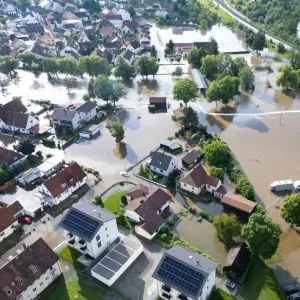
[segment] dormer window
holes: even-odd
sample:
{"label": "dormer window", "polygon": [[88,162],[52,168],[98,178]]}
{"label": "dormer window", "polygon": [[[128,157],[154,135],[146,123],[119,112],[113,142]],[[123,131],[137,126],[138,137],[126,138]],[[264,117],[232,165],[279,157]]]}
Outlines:
{"label": "dormer window", "polygon": [[4,292],[8,295],[10,295],[12,292],[12,290],[7,286],[6,285],[3,289]]}
{"label": "dormer window", "polygon": [[60,185],[62,186],[60,187],[65,188],[66,187],[66,183],[64,183]]}
{"label": "dormer window", "polygon": [[29,267],[29,271],[31,274],[35,274],[37,271],[37,269],[34,265],[30,265]]}
{"label": "dormer window", "polygon": [[16,282],[20,285],[24,284],[23,283],[23,279],[21,277],[17,276],[15,279]]}

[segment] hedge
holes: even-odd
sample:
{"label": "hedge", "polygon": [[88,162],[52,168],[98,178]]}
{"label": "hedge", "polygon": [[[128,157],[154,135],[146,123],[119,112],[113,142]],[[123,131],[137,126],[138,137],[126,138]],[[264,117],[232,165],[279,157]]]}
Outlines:
{"label": "hedge", "polygon": [[66,141],[62,147],[63,150],[70,146],[72,144],[73,144],[74,141],[79,138],[79,133],[76,134],[68,140]]}
{"label": "hedge", "polygon": [[48,138],[43,138],[42,141],[44,146],[52,148],[56,148],[54,147],[56,146],[54,141],[52,140],[46,139]]}

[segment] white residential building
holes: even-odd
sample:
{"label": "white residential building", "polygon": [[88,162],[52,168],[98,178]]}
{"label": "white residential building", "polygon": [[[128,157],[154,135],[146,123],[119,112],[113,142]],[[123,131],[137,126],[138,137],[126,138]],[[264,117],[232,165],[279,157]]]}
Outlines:
{"label": "white residential building", "polygon": [[221,182],[218,178],[208,175],[205,170],[201,164],[199,164],[193,169],[183,178],[180,181],[180,185],[181,189],[194,194],[199,195],[203,188],[207,189],[205,190],[213,194],[220,187],[222,183]]}
{"label": "white residential building", "polygon": [[10,204],[9,205],[1,201],[0,202],[0,221],[1,219],[0,226],[0,242],[1,242],[15,231],[18,227],[18,219],[24,214],[24,210],[22,205],[17,201],[14,202]]}
{"label": "white residential building", "polygon": [[51,116],[54,126],[62,126],[71,127],[72,129],[76,129],[81,125],[80,122],[79,114],[77,111],[73,110],[66,109],[60,108],[56,108]]}
{"label": "white residential building", "polygon": [[216,285],[216,270],[218,263],[180,245],[176,245],[165,252],[153,274],[152,277],[157,280],[157,292],[162,299],[200,300],[208,300]]}
{"label": "white residential building", "polygon": [[68,244],[82,253],[87,254],[94,258],[98,257],[102,253],[120,236],[116,221],[116,215],[109,212],[99,206],[94,205],[88,202],[78,202],[70,208],[60,223],[60,227],[64,228]]}
{"label": "white residential building", "polygon": [[177,159],[173,158],[173,157],[161,152],[155,151],[152,153],[151,160],[149,166],[150,166],[150,170],[162,176],[167,176],[172,172],[177,169],[178,169],[178,163]]}
{"label": "white residential building", "polygon": [[26,247],[24,243],[24,249],[16,256],[12,258],[0,268],[0,300],[6,300],[17,299],[32,300],[38,298],[42,291],[46,289],[61,273],[61,270],[59,264],[59,258],[57,255],[42,238],[40,238],[28,247]]}
{"label": "white residential building", "polygon": [[50,205],[57,205],[62,202],[73,194],[74,192],[87,183],[87,176],[80,166],[75,162],[44,182],[40,187],[39,192],[45,196],[42,200]]}
{"label": "white residential building", "polygon": [[124,9],[120,9],[118,10],[117,10],[116,14],[117,12],[117,14],[122,16],[123,21],[130,21],[131,19],[130,13]]}
{"label": "white residential building", "polygon": [[86,102],[76,108],[75,111],[78,112],[79,116],[79,119],[84,121],[87,122],[91,121],[92,119],[96,118],[97,114],[97,103],[93,101],[86,101]]}

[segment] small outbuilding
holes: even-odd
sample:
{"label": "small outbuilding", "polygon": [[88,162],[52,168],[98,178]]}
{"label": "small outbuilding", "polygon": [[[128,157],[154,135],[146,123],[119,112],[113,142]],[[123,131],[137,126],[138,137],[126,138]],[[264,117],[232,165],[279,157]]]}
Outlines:
{"label": "small outbuilding", "polygon": [[149,105],[154,105],[156,109],[167,109],[167,97],[149,97]]}
{"label": "small outbuilding", "polygon": [[177,141],[173,140],[166,140],[160,143],[160,147],[164,150],[173,154],[177,154],[182,152],[182,147]]}
{"label": "small outbuilding", "polygon": [[93,139],[97,137],[101,134],[100,131],[100,125],[91,125],[80,132],[79,135],[80,137],[88,139]]}
{"label": "small outbuilding", "polygon": [[207,91],[208,87],[207,83],[203,75],[199,69],[194,68],[193,70],[192,68],[192,74],[195,81],[199,89],[202,93],[205,93]]}
{"label": "small outbuilding", "polygon": [[190,150],[182,159],[182,166],[188,169],[192,168],[192,167],[200,162],[204,155],[205,154],[201,151],[199,152],[194,150]]}

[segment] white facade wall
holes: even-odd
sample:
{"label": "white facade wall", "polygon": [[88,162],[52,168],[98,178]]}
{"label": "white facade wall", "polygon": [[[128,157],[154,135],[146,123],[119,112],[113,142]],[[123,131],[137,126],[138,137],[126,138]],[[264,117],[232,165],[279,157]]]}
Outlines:
{"label": "white facade wall", "polygon": [[218,181],[217,185],[216,187],[208,185],[207,183],[205,186],[207,191],[213,194],[214,194],[214,193],[221,185],[221,181]]}
{"label": "white facade wall", "polygon": [[123,21],[129,21],[131,20],[131,16],[130,15],[128,11],[127,13],[127,11],[123,9],[119,9],[117,13],[122,16]]}
{"label": "white facade wall", "polygon": [[0,128],[5,128],[6,130],[13,131],[21,131],[19,132],[28,134],[30,133],[29,129],[34,126],[40,123],[39,122],[37,119],[30,115],[28,115],[28,118],[27,123],[25,128],[21,128],[13,126],[7,125],[2,121],[0,121]]}
{"label": "white facade wall", "polygon": [[87,121],[87,122],[95,118],[97,115],[96,106],[95,108],[88,112],[87,113],[83,112],[77,111],[79,115],[79,119],[82,120]]}
{"label": "white facade wall", "polygon": [[137,223],[140,221],[140,216],[135,212],[130,210],[126,210],[125,213],[126,216],[133,221]]}
{"label": "white facade wall", "polygon": [[43,274],[30,286],[20,295],[18,299],[31,300],[35,299],[43,290],[47,287],[61,274],[61,270],[58,262],[57,262],[49,269]]}
{"label": "white facade wall", "polygon": [[176,169],[178,168],[178,162],[177,160],[172,158],[172,160],[171,160],[167,170],[163,170],[158,168],[151,165],[150,166],[150,170],[156,173],[166,177],[172,172]]}
{"label": "white facade wall", "polygon": [[4,230],[0,233],[0,242],[1,242],[15,231],[18,226],[18,222],[17,219],[14,223],[9,226]]}
{"label": "white facade wall", "polygon": [[114,27],[121,28],[123,27],[123,20],[109,20],[113,25]]}
{"label": "white facade wall", "polygon": [[200,188],[194,187],[186,183],[180,182],[180,186],[182,189],[187,191],[188,192],[192,193],[196,195],[199,195],[201,191],[204,186],[203,184],[201,187],[198,187]]}

